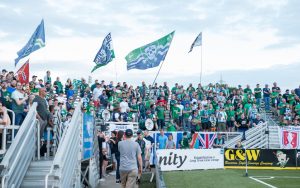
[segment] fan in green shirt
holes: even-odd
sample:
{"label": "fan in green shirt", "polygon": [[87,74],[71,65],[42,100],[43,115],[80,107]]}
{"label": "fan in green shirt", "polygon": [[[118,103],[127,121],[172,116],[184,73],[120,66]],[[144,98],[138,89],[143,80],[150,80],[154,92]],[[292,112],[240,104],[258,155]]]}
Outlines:
{"label": "fan in green shirt", "polygon": [[179,114],[181,110],[177,105],[175,106],[174,107],[172,111],[172,117],[175,121],[175,119],[179,119]]}
{"label": "fan in green shirt", "polygon": [[165,109],[162,105],[162,103],[161,103],[156,107],[157,119],[162,120],[164,120],[165,119],[164,114]]}
{"label": "fan in green shirt", "polygon": [[170,132],[176,132],[177,131],[176,126],[176,125],[172,119],[168,124],[167,122],[167,131]]}
{"label": "fan in green shirt", "polygon": [[256,99],[260,98],[258,99],[262,98],[262,89],[258,87],[257,86],[254,90],[254,95]]}
{"label": "fan in green shirt", "polygon": [[298,103],[295,107],[295,111],[297,115],[300,115],[300,103]]}
{"label": "fan in green shirt", "polygon": [[[296,101],[295,100],[296,94],[295,93],[292,93],[288,95],[288,101],[290,105],[295,105]],[[293,92],[293,90],[291,91]]]}
{"label": "fan in green shirt", "polygon": [[184,132],[183,134],[183,138],[180,142],[180,148],[183,149],[189,149],[189,141],[187,136],[187,132]]}
{"label": "fan in green shirt", "polygon": [[282,99],[282,100],[281,104],[280,102],[278,106],[279,112],[280,115],[284,115],[285,110],[286,106],[286,102],[285,99]]}

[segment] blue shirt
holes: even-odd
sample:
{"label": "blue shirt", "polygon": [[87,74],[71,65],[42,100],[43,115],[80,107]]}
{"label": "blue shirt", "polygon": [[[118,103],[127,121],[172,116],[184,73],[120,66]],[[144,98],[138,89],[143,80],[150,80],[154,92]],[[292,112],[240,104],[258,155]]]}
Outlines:
{"label": "blue shirt", "polygon": [[160,136],[162,135],[159,135],[158,140],[159,145],[159,149],[165,149],[166,147],[166,145],[168,138],[166,135]]}

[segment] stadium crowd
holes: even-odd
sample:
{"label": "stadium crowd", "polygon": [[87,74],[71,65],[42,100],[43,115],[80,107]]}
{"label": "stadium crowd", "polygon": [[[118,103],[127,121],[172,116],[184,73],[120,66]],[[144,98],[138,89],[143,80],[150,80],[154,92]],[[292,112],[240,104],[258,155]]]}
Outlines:
{"label": "stadium crowd", "polygon": [[[64,85],[59,78],[52,79],[50,71],[47,71],[43,79],[33,75],[29,83],[21,84],[14,72],[3,69],[0,76],[1,85],[0,100],[0,125],[10,125],[12,121],[12,116],[6,109],[12,110],[15,114],[15,125],[21,125],[32,103],[37,102],[38,119],[42,122],[42,132],[47,127],[53,127],[53,117],[56,112],[60,112],[64,122],[70,121],[74,110],[75,99],[80,98],[83,104],[84,111],[101,119],[104,109],[111,114],[111,121],[120,122],[138,122],[139,126],[136,142],[140,145],[143,159],[143,165],[146,171],[149,162],[150,148],[154,145],[154,141],[149,134],[145,126],[145,121],[150,118],[154,125],[152,130],[161,130],[161,143],[157,147],[161,149],[168,148],[176,148],[172,135],[166,138],[164,131],[172,132],[179,131],[185,131],[183,140],[181,141],[180,148],[189,148],[189,141],[186,132],[206,131],[227,132],[237,131],[244,132],[264,121],[261,112],[272,112],[278,119],[281,126],[292,125],[299,125],[300,115],[300,87],[282,92],[275,81],[271,88],[267,83],[263,88],[258,84],[253,89],[248,85],[244,88],[240,85],[236,87],[230,87],[226,84],[210,84],[206,86],[189,84],[186,88],[177,83],[173,86],[169,86],[166,81],[161,85],[148,85],[144,82],[135,88],[125,82],[116,84],[112,82],[106,83],[103,79],[100,83],[97,78],[93,84],[88,84],[83,77],[80,81],[68,79]],[[120,182],[119,168],[120,164],[120,154],[118,150],[118,144],[123,138],[124,132],[112,132],[110,138],[99,131],[99,142],[102,173],[102,177],[107,177],[106,170],[110,151],[113,162],[113,168],[117,170],[117,182]],[[213,144],[217,147],[222,146],[221,142]],[[144,142],[144,137],[149,143]]]}

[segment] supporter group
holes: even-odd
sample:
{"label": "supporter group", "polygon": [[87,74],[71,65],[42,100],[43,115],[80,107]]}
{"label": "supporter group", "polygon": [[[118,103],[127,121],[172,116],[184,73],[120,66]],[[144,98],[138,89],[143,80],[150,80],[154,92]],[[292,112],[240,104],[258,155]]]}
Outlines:
{"label": "supporter group", "polygon": [[[153,145],[154,141],[149,136],[148,131],[160,130],[162,136],[165,130],[169,132],[184,131],[184,136],[189,132],[232,132],[237,131],[244,132],[264,121],[263,112],[271,113],[277,117],[281,126],[293,125],[299,127],[300,105],[300,88],[282,91],[279,85],[275,82],[271,84],[257,85],[254,89],[247,85],[243,88],[240,84],[236,87],[230,87],[226,84],[210,84],[206,86],[189,84],[189,87],[183,87],[183,83],[177,83],[171,86],[166,82],[160,84],[148,85],[143,81],[139,86],[135,87],[126,82],[118,83],[95,80],[93,84],[88,84],[84,78],[75,82],[68,78],[65,84],[61,82],[59,77],[53,79],[49,70],[42,79],[33,75],[29,83],[25,84],[20,83],[14,73],[3,69],[0,76],[1,84],[0,101],[0,125],[11,125],[12,115],[7,109],[12,110],[15,114],[15,125],[21,125],[29,109],[34,102],[41,104],[44,98],[46,109],[38,109],[39,119],[45,122],[45,127],[53,127],[53,116],[58,110],[61,114],[63,121],[67,122],[71,119],[74,109],[74,101],[79,98],[83,104],[83,110],[87,113],[101,119],[103,110],[110,111],[110,121],[119,122],[137,122],[139,126],[137,141],[142,148],[143,166],[147,167],[145,158],[148,154],[142,138],[146,138]],[[103,132],[99,132],[100,152],[102,171],[102,177],[106,177],[107,151],[102,143],[107,143],[108,147],[112,154],[116,166],[119,159],[117,143],[121,140],[124,133],[114,131],[111,138],[106,138]],[[177,147],[172,142],[172,135],[157,148],[161,149]],[[153,130],[146,130],[145,122],[149,118],[153,123]],[[180,144],[179,148],[189,148],[189,140],[185,138]],[[120,178],[117,171],[117,183]]]}

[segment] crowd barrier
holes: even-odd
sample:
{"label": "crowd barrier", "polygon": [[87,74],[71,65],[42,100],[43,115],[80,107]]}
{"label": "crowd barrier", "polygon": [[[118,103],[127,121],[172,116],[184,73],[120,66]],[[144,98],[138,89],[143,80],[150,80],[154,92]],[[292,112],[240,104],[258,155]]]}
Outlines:
{"label": "crowd barrier", "polygon": [[223,149],[199,149],[201,150],[193,149],[183,149],[179,150],[171,149],[167,149],[163,150],[158,150],[156,151],[157,157],[157,161],[162,171],[186,170],[207,169],[223,169],[224,167],[224,160]]}
{"label": "crowd barrier", "polygon": [[161,171],[188,170],[211,169],[245,169],[247,165],[247,169],[266,169],[289,170],[300,170],[298,166],[300,162],[300,150],[296,149],[235,149],[227,148],[223,149],[218,148],[214,149],[168,149],[156,150],[156,154],[157,158],[155,164],[160,166]]}
{"label": "crowd barrier", "polygon": [[[234,168],[241,169],[245,168],[246,162],[247,162],[248,169],[296,169],[300,170],[298,167],[300,160],[300,150],[292,149],[224,149],[224,168]],[[247,161],[246,159],[247,156]]]}

